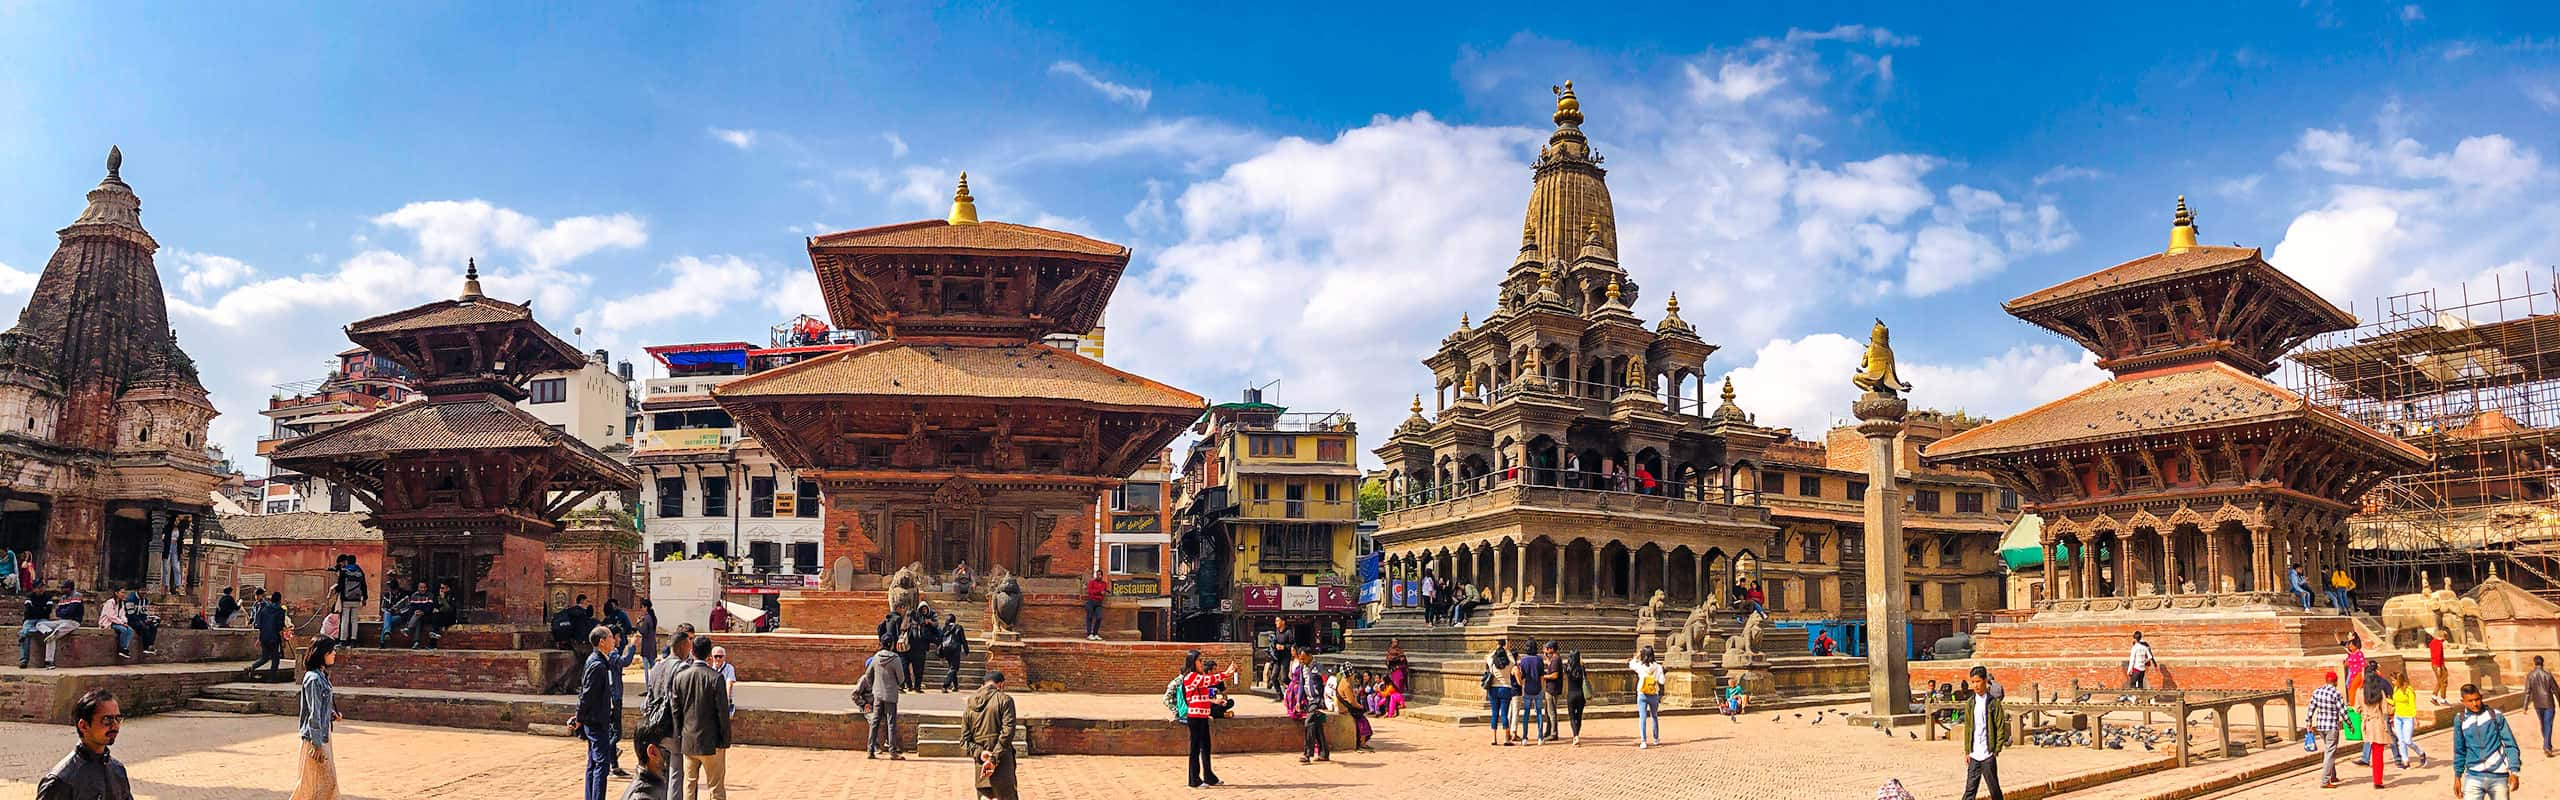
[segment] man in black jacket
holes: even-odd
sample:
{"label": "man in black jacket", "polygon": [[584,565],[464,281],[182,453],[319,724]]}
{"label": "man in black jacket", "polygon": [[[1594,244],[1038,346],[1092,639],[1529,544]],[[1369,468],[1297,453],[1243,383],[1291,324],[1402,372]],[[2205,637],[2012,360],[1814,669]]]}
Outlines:
{"label": "man in black jacket", "polygon": [[342,554],[337,557],[337,578],[333,589],[340,621],[339,638],[351,643],[358,640],[357,635],[359,615],[369,596],[365,573],[354,555]]}
{"label": "man in black jacket", "polygon": [[79,735],[79,746],[39,779],[34,796],[39,800],[132,800],[133,796],[125,767],[108,752],[119,734],[122,717],[119,703],[110,691],[92,688],[75,702],[75,727]]}
{"label": "man in black jacket", "polygon": [[927,607],[920,605],[916,612],[909,616],[909,624],[905,633],[907,646],[902,655],[904,673],[901,677],[908,691],[921,692],[923,688],[922,665],[937,643],[939,630]]}
{"label": "man in black jacket", "polygon": [[268,682],[280,681],[282,653],[286,628],[286,615],[275,594],[262,592],[264,598],[252,611],[252,625],[257,630],[261,653],[259,660],[253,662],[243,673],[253,677],[261,665],[269,666]]}
{"label": "man in black jacket", "polygon": [[717,670],[705,665],[715,647],[712,638],[706,635],[693,638],[691,647],[695,663],[687,665],[672,680],[673,709],[677,720],[677,750],[683,759],[687,786],[683,796],[697,800],[727,800],[725,781],[725,750],[731,743],[729,699],[725,680]]}
{"label": "man in black jacket", "polygon": [[588,743],[584,800],[606,800],[608,773],[616,758],[614,750],[614,732],[618,726],[619,684],[612,667],[615,635],[608,627],[591,627],[588,639],[592,648],[583,666],[576,717],[569,721],[572,731]]}

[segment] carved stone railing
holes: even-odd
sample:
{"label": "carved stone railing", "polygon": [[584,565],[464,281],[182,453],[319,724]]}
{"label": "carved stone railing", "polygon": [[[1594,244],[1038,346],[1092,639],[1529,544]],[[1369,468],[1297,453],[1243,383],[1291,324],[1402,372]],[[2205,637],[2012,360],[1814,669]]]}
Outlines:
{"label": "carved stone railing", "polygon": [[1413,505],[1381,513],[1379,521],[1382,528],[1393,529],[1523,507],[1551,510],[1652,516],[1746,525],[1768,523],[1767,507],[1679,498],[1666,495],[1568,488],[1514,483],[1425,504]]}
{"label": "carved stone railing", "polygon": [[2270,592],[2239,592],[2235,593],[2185,593],[2173,595],[2148,594],[2129,597],[2070,598],[2042,600],[2035,604],[2040,615],[2101,614],[2131,611],[2143,611],[2300,610],[2299,600],[2291,594]]}

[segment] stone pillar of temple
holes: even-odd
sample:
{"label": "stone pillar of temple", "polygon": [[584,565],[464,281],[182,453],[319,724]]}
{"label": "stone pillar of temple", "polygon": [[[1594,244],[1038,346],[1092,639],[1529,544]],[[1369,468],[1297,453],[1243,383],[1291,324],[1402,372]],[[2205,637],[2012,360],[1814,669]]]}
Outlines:
{"label": "stone pillar of temple", "polygon": [[1868,390],[1853,406],[1859,433],[1867,439],[1869,450],[1864,522],[1867,538],[1865,555],[1867,637],[1871,707],[1865,719],[1890,725],[1904,724],[1913,715],[1906,658],[1906,605],[1903,533],[1901,521],[1902,492],[1897,483],[1897,437],[1903,431],[1909,403],[1896,395],[1900,388],[1889,384]]}
{"label": "stone pillar of temple", "polygon": [[2060,585],[2057,578],[2056,552],[2058,545],[2055,541],[2048,540],[2043,543],[2043,580],[2045,599],[2049,601],[2060,598],[2058,591]]}

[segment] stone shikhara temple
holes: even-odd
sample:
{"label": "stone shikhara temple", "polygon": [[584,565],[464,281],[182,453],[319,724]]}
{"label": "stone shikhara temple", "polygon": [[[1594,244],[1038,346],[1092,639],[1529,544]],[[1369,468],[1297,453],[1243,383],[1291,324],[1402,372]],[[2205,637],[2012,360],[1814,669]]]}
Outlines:
{"label": "stone shikhara temple", "polygon": [[[207,455],[205,433],[215,413],[192,360],[175,340],[154,258],[158,243],[140,222],[138,197],[121,178],[121,150],[110,149],[106,177],[89,193],[84,213],[59,232],[61,244],[47,263],[16,326],[0,336],[0,478],[7,486],[0,498],[0,548],[34,553],[46,584],[70,581],[85,590],[147,586],[169,592],[209,582],[204,550],[210,493],[223,479]],[[178,575],[165,574],[170,537],[178,538]]]}
{"label": "stone shikhara temple", "polygon": [[[1391,505],[1379,518],[1386,580],[1475,586],[1491,597],[1466,628],[1422,627],[1419,607],[1395,604],[1378,627],[1352,632],[1348,661],[1374,668],[1393,638],[1414,660],[1414,695],[1427,701],[1481,705],[1481,660],[1498,639],[1553,641],[1585,653],[1595,691],[1616,699],[1632,691],[1626,669],[1601,669],[1653,644],[1670,658],[1673,705],[1712,695],[1725,636],[1737,633],[1737,614],[1725,613],[1732,585],[1756,580],[1776,527],[1757,497],[1761,456],[1784,432],[1759,427],[1729,399],[1710,410],[1703,370],[1716,347],[1703,341],[1669,298],[1661,321],[1649,327],[1633,310],[1639,288],[1619,260],[1612,205],[1600,159],[1582,131],[1582,106],[1570,84],[1558,88],[1554,130],[1534,166],[1520,251],[1497,284],[1496,310],[1477,324],[1465,319],[1424,362],[1433,371],[1437,416],[1426,416],[1422,399],[1377,452],[1389,474]],[[1759,650],[1777,655],[1774,676],[1785,691],[1831,691],[1857,684],[1864,670],[1848,658],[1812,659],[1799,629],[1767,631]]]}
{"label": "stone shikhara temple", "polygon": [[2287,568],[2298,564],[2313,581],[2346,562],[2347,519],[2360,495],[2390,476],[2425,466],[2428,454],[2264,380],[2281,356],[2317,334],[2352,327],[2354,319],[2268,264],[2256,248],[2199,246],[2191,213],[2180,198],[2167,249],[2007,302],[2008,312],[2088,347],[2114,378],[2062,399],[1936,442],[1924,451],[1932,462],[1992,473],[2020,490],[2029,511],[2043,516],[2045,594],[2029,622],[1989,625],[1970,662],[1914,663],[1914,679],[1956,680],[1970,663],[1987,664],[2010,685],[2123,684],[2125,652],[2138,629],[2165,664],[2152,688],[2281,688],[2288,678],[2308,692],[2358,625],[2325,605],[2307,613],[2289,589]]}

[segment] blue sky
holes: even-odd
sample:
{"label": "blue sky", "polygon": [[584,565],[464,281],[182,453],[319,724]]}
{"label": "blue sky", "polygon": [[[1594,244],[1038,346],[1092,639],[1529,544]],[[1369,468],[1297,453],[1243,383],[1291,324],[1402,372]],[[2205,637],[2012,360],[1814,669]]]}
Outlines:
{"label": "blue sky", "polygon": [[1380,438],[1430,379],[1418,360],[1467,312],[1481,319],[1511,252],[1556,82],[1575,79],[1619,209],[1624,263],[1646,289],[1638,313],[1656,320],[1667,289],[1720,352],[1709,364],[1765,422],[1813,429],[1840,415],[1852,391],[1845,378],[1869,317],[1888,318],[1920,403],[2005,415],[2098,379],[2076,348],[1999,313],[1999,301],[2161,248],[2173,198],[2188,194],[2207,242],[2250,244],[2338,303],[2560,264],[2560,193],[2549,161],[2560,114],[2560,18],[2544,6],[2309,2],[2062,10],[2045,5],[1729,5],[1635,10],[1479,3],[1436,10],[1347,5],[1211,18],[1183,5],[708,10],[558,5],[531,16],[486,3],[390,7],[0,5],[0,237],[0,306],[22,299],[114,143],[123,146],[180,330],[223,410],[215,438],[247,454],[269,385],[319,376],[347,321],[454,292],[463,258],[478,257],[497,295],[532,297],[548,325],[623,356],[646,344],[751,338],[792,313],[820,311],[801,238],[812,233],[943,215],[953,174],[968,169],[984,215],[1130,243],[1137,255],[1108,316],[1112,362],[1219,399],[1277,377],[1282,403],[1354,411]]}

